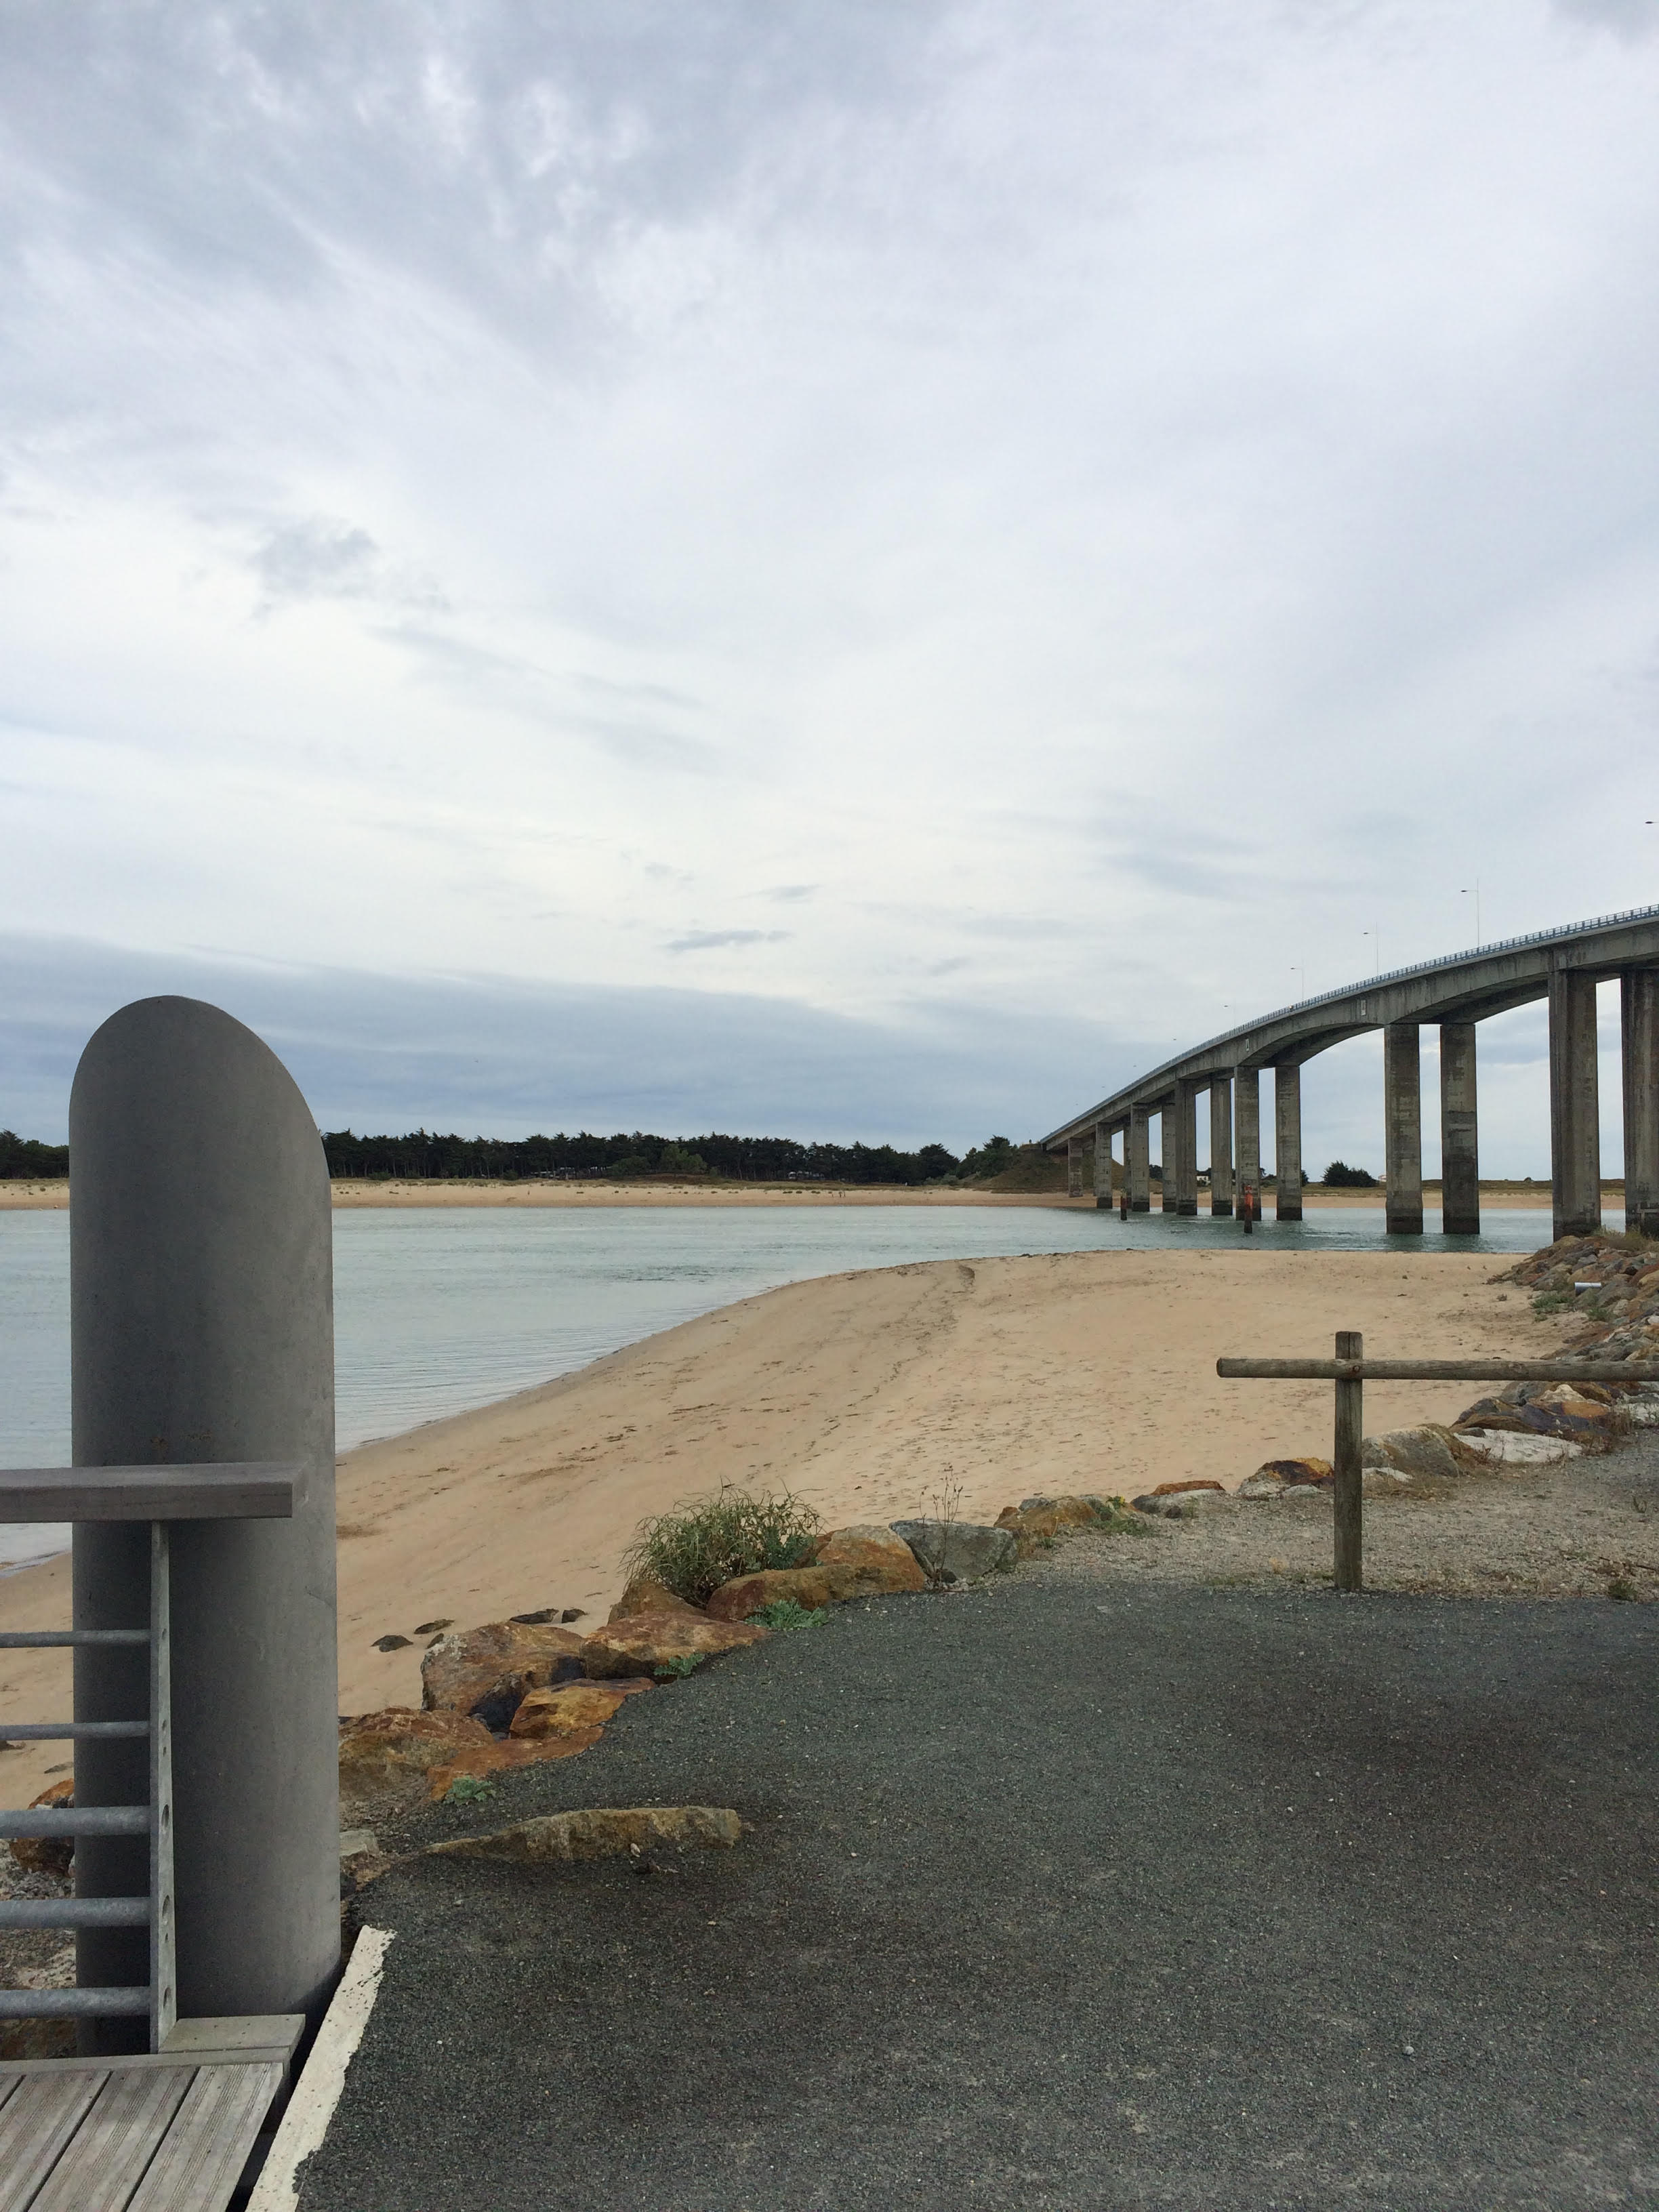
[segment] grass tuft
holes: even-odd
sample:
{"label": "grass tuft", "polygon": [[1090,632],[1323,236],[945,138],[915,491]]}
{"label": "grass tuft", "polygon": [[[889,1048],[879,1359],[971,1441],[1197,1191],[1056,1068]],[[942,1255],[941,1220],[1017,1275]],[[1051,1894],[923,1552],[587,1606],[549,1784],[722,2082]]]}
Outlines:
{"label": "grass tuft", "polygon": [[771,1630],[787,1632],[795,1632],[823,1624],[829,1618],[828,1607],[807,1608],[791,1597],[773,1601],[750,1617],[754,1621]]}
{"label": "grass tuft", "polygon": [[702,1605],[722,1584],[744,1574],[794,1567],[805,1563],[821,1526],[817,1511],[789,1493],[750,1492],[728,1485],[710,1495],[684,1502],[669,1513],[643,1522],[623,1559],[629,1577],[647,1574],[692,1604]]}
{"label": "grass tuft", "polygon": [[654,1670],[656,1680],[684,1679],[696,1671],[703,1662],[706,1654],[684,1654],[666,1659],[657,1665]]}

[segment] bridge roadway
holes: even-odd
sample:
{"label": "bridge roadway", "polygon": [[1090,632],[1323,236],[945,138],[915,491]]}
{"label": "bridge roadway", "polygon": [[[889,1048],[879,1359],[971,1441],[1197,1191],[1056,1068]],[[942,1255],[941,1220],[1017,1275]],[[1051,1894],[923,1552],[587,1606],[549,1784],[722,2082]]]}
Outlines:
{"label": "bridge roadway", "polygon": [[1261,1071],[1274,1072],[1273,1133],[1277,1219],[1302,1218],[1301,1066],[1351,1036],[1383,1030],[1386,1228],[1392,1234],[1423,1233],[1419,1030],[1428,1024],[1439,1028],[1443,1231],[1453,1235],[1480,1231],[1476,1033],[1478,1023],[1540,998],[1548,1000],[1551,1154],[1554,1236],[1586,1232],[1601,1219],[1595,986],[1615,976],[1620,981],[1626,1223],[1659,1231],[1659,907],[1650,907],[1520,937],[1386,974],[1266,1015],[1166,1062],[1053,1131],[1042,1140],[1047,1150],[1067,1154],[1071,1194],[1082,1195],[1085,1155],[1092,1148],[1096,1203],[1112,1204],[1113,1144],[1122,1138],[1122,1176],[1133,1212],[1150,1208],[1150,1121],[1162,1117],[1163,1209],[1191,1216],[1198,1212],[1197,1098],[1209,1094],[1212,1213],[1231,1215],[1237,1192],[1261,1192]]}

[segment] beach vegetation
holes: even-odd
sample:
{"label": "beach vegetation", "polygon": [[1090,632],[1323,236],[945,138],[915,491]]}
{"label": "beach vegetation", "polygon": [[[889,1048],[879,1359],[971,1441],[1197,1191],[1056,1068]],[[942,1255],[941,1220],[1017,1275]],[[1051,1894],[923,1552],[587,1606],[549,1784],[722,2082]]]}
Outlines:
{"label": "beach vegetation", "polygon": [[1322,1181],[1326,1188],[1370,1188],[1377,1187],[1377,1177],[1364,1168],[1351,1166],[1339,1159],[1332,1162],[1324,1171]]}
{"label": "beach vegetation", "polygon": [[450,1784],[442,1801],[446,1805],[465,1805],[488,1800],[495,1795],[494,1785],[480,1778],[470,1775],[463,1775],[457,1778]]}
{"label": "beach vegetation", "polygon": [[1536,1293],[1532,1301],[1532,1310],[1535,1316],[1541,1318],[1574,1306],[1575,1299],[1572,1292],[1565,1291],[1553,1291]]}
{"label": "beach vegetation", "polygon": [[702,1605],[725,1583],[746,1574],[804,1565],[822,1526],[815,1509],[787,1492],[750,1492],[729,1484],[708,1495],[683,1502],[669,1512],[642,1522],[623,1558],[628,1577],[650,1576],[692,1604]]}
{"label": "beach vegetation", "polygon": [[703,1663],[706,1654],[688,1653],[672,1656],[657,1664],[654,1670],[656,1679],[664,1680],[683,1679],[691,1674]]}
{"label": "beach vegetation", "polygon": [[792,1598],[786,1597],[773,1601],[750,1617],[751,1620],[775,1632],[792,1632],[823,1625],[829,1620],[828,1607],[805,1607]]}

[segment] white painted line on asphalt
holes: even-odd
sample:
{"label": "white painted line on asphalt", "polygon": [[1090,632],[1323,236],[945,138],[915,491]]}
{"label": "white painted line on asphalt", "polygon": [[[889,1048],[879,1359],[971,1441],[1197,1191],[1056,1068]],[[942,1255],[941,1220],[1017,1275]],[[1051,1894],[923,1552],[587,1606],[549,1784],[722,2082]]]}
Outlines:
{"label": "white painted line on asphalt", "polygon": [[350,1959],[276,2132],[246,2212],[296,2212],[299,2169],[323,2142],[343,2090],[347,2070],[359,2045],[376,2000],[392,1932],[366,1926],[360,1932]]}

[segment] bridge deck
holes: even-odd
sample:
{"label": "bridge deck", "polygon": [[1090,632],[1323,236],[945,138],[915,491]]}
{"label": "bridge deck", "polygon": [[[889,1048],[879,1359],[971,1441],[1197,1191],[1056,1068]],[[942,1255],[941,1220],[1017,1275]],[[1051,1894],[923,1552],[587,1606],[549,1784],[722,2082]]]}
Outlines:
{"label": "bridge deck", "polygon": [[[223,2050],[143,2057],[15,2062],[0,2064],[0,2212],[225,2212],[285,2077],[295,2037],[289,2033],[280,2047]],[[275,2031],[303,2024],[284,2021],[262,2024]]]}

